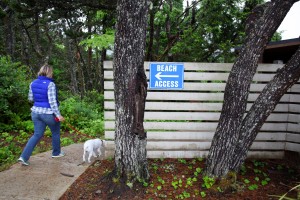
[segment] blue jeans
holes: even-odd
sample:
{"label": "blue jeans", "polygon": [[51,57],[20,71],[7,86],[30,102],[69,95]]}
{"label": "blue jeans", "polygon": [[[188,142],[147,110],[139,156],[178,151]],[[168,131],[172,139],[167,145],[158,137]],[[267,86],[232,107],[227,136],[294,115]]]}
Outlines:
{"label": "blue jeans", "polygon": [[29,160],[30,157],[35,147],[43,136],[47,125],[49,127],[52,133],[52,146],[53,150],[52,151],[52,155],[56,156],[60,154],[61,150],[60,143],[60,122],[56,122],[53,114],[39,114],[32,112],[31,114],[32,120],[34,124],[34,133],[28,141],[21,155],[21,156],[25,161]]}

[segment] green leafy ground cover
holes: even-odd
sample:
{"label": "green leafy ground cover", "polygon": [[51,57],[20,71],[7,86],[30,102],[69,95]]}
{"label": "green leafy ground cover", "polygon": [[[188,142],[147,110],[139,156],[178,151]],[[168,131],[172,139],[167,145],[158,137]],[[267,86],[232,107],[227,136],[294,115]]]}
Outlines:
{"label": "green leafy ground cover", "polygon": [[[147,200],[166,199],[224,199],[228,200],[237,199],[278,199],[288,192],[287,197],[291,199],[299,199],[300,191],[300,179],[299,158],[299,154],[291,154],[294,155],[281,160],[247,160],[236,178],[235,184],[232,184],[227,190],[223,190],[219,180],[212,179],[203,175],[203,170],[205,167],[205,159],[201,158],[187,159],[149,159],[148,164],[151,176],[150,181],[134,185],[127,183],[127,189],[120,190],[109,187],[113,184],[110,179],[105,178],[112,171],[114,164],[113,158],[101,161],[95,161],[76,181],[65,193],[60,200],[75,199],[143,199]],[[295,186],[299,186],[298,193],[296,188],[289,192]]]}

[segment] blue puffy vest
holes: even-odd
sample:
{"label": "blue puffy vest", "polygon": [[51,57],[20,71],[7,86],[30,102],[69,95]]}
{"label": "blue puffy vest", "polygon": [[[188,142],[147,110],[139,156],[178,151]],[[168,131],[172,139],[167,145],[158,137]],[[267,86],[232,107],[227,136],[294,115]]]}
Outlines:
{"label": "blue puffy vest", "polygon": [[[51,108],[49,103],[48,96],[47,91],[48,93],[48,87],[50,83],[50,82],[54,82],[53,79],[43,76],[38,76],[38,78],[32,82],[31,87],[32,92],[33,94],[34,106],[38,107]],[[56,95],[56,100],[57,98],[57,93]]]}

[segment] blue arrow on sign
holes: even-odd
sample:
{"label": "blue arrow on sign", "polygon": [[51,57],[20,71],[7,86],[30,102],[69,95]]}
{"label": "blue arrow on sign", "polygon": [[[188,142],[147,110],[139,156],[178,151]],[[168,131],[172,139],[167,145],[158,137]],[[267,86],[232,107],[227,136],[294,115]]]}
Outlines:
{"label": "blue arrow on sign", "polygon": [[183,89],[184,75],[184,65],[181,63],[150,63],[149,70],[150,68],[150,83],[149,88],[152,89]]}

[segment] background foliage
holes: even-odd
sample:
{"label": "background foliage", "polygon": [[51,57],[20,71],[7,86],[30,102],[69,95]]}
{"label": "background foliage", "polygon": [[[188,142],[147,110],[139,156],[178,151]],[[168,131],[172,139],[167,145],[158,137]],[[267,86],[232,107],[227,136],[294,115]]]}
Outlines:
{"label": "background foliage", "polygon": [[[54,67],[54,78],[59,90],[59,97],[62,115],[66,118],[66,123],[62,124],[62,131],[72,131],[67,123],[94,137],[103,137],[103,93],[104,76],[103,61],[112,59],[116,17],[116,0],[92,0],[88,1],[74,0],[57,1],[53,0],[2,0],[0,4],[0,119],[0,163],[12,162],[20,152],[20,148],[14,147],[24,145],[33,130],[30,114],[31,103],[27,102],[27,96],[29,84],[36,76],[37,72],[42,64],[49,63]],[[236,56],[234,49],[242,44],[245,37],[244,23],[248,15],[255,6],[264,0],[233,0],[229,1],[221,0],[212,1],[206,0],[200,0],[188,2],[181,0],[151,0],[148,22],[147,40],[145,60],[154,61],[163,61],[232,62]],[[275,33],[274,40],[281,40],[280,33]],[[68,139],[63,139],[65,145],[73,142]]]}
{"label": "background foliage", "polygon": [[28,101],[27,102],[28,96],[29,80],[28,69],[23,65],[19,62],[15,63],[11,61],[10,57],[0,57],[0,131],[8,131],[18,127],[14,127],[20,123],[20,122],[28,117],[30,113],[28,112],[30,105]]}

